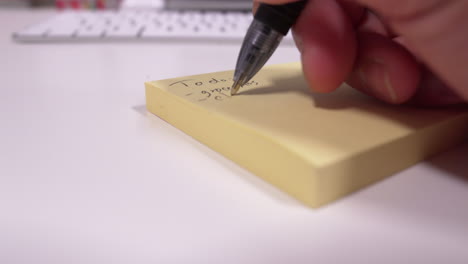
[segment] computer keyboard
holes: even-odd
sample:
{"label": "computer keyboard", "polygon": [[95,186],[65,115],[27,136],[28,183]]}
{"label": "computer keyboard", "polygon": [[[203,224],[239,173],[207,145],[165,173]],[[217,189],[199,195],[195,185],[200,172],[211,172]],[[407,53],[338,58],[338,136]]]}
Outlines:
{"label": "computer keyboard", "polygon": [[[13,34],[15,41],[40,43],[45,42],[68,42],[91,41],[162,40],[166,39],[173,40],[210,40],[223,41],[242,40],[252,19],[252,12],[245,12],[189,11],[148,10],[122,10],[118,11],[64,11],[45,21],[29,27]],[[292,43],[292,39],[289,35],[285,37],[285,43]]]}

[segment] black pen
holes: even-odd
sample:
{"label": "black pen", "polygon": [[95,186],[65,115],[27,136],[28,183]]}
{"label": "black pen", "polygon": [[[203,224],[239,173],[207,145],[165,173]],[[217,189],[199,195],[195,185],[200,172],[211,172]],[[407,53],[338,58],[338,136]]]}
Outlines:
{"label": "black pen", "polygon": [[282,39],[288,32],[295,23],[301,12],[304,7],[306,0],[280,5],[260,4],[255,14],[254,19],[249,28],[244,39],[238,58],[234,75],[234,83],[231,89],[231,95],[235,95],[241,86],[248,82],[264,65],[275,51]]}

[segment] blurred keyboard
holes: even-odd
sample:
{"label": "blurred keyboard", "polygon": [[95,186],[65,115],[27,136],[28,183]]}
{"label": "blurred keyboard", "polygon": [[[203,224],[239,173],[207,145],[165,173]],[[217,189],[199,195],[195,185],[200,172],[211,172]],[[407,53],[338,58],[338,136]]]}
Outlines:
{"label": "blurred keyboard", "polygon": [[[29,27],[13,34],[15,40],[21,42],[67,42],[92,41],[161,40],[165,39],[174,40],[217,40],[221,41],[242,40],[252,19],[252,12],[189,11],[147,10],[121,10],[119,11],[64,11],[45,21]],[[285,40],[292,43],[292,38],[288,35]]]}

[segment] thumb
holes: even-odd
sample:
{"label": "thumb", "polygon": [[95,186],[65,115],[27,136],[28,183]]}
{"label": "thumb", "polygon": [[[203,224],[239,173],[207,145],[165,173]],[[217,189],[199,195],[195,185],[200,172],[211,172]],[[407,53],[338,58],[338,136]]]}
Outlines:
{"label": "thumb", "polygon": [[374,12],[378,14],[385,24],[391,28],[396,34],[404,40],[405,46],[417,59],[421,61],[461,96],[466,100],[468,100],[468,7],[468,1],[464,0],[344,0],[345,1],[357,3],[372,10]]}

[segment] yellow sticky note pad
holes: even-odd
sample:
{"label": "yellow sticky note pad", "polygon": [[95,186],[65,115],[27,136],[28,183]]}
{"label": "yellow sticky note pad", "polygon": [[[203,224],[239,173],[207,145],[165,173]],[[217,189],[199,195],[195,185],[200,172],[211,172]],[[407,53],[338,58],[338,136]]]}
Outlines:
{"label": "yellow sticky note pad", "polygon": [[311,92],[304,81],[300,63],[267,66],[235,96],[230,96],[233,72],[229,71],[150,82],[146,83],[146,97],[148,110],[216,151],[310,206],[318,207],[395,173],[462,141],[468,131],[468,112],[461,108],[427,109],[404,106],[393,106],[381,103],[344,85],[332,94],[319,94]]}

